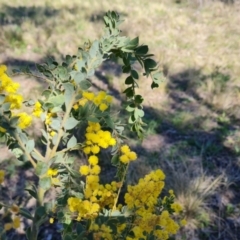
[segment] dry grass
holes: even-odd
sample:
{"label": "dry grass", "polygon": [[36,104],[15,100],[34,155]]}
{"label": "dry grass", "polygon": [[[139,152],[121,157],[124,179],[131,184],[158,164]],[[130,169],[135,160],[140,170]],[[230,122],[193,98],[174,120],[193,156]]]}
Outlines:
{"label": "dry grass", "polygon": [[[144,174],[156,166],[164,168],[167,176],[167,186],[175,190],[177,199],[184,205],[189,222],[188,227],[181,233],[188,239],[225,239],[220,237],[216,238],[216,231],[219,237],[226,230],[226,225],[216,225],[217,211],[211,205],[212,198],[216,193],[220,194],[223,181],[222,170],[228,160],[228,151],[222,156],[221,161],[214,158],[219,147],[225,147],[229,150],[233,150],[238,154],[240,141],[238,124],[240,116],[240,64],[239,60],[240,52],[240,44],[239,40],[240,30],[240,4],[226,5],[220,1],[200,0],[167,0],[153,1],[141,0],[137,2],[124,0],[82,1],[73,0],[69,1],[61,0],[56,1],[42,0],[31,1],[27,0],[0,0],[0,62],[7,64],[10,68],[21,65],[28,65],[32,66],[34,62],[42,62],[46,56],[53,56],[57,59],[61,59],[64,54],[74,54],[79,46],[88,39],[93,40],[102,34],[102,15],[109,10],[116,10],[126,19],[122,26],[123,34],[133,37],[140,36],[140,41],[149,45],[151,52],[155,54],[167,78],[158,89],[150,90],[150,79],[140,79],[143,87],[139,91],[145,98],[145,108],[149,117],[149,121],[154,127],[152,131],[153,135],[148,138],[142,144],[132,141],[132,145],[139,149],[140,164],[133,165],[130,170],[130,182],[136,181],[139,176]],[[100,73],[107,78],[112,88],[118,92],[120,97],[123,86],[123,75],[116,76],[114,66],[110,65],[110,70],[102,68]],[[34,92],[41,88],[41,82],[28,83],[29,79],[17,78],[22,85],[24,94],[34,98]],[[188,143],[180,148],[177,144],[184,139],[196,147],[196,154],[193,155]],[[108,84],[95,80],[97,88],[110,89]],[[210,230],[215,233],[207,237],[201,238],[200,233]],[[161,151],[168,150],[169,145],[176,147],[167,155]],[[215,135],[221,135],[218,142],[211,142]],[[233,178],[233,183],[239,183],[239,178]],[[231,161],[240,162],[236,155]],[[230,179],[231,174],[226,173],[225,178]],[[229,168],[237,168],[233,163]],[[238,209],[236,200],[233,205]],[[230,186],[225,187],[228,191]]]}

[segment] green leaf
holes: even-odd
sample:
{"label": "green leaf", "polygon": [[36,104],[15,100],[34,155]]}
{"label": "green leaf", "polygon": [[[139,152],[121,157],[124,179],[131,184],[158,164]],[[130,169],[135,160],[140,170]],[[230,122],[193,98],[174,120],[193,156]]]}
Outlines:
{"label": "green leaf", "polygon": [[31,227],[28,227],[26,231],[26,236],[28,240],[31,240],[32,238],[32,236]]}
{"label": "green leaf", "polygon": [[157,84],[159,84],[163,81],[164,77],[163,79],[163,74],[161,72],[157,72],[153,74],[152,75],[153,81]]}
{"label": "green leaf", "polygon": [[48,98],[51,94],[51,91],[49,90],[45,90],[42,92],[42,96],[44,96],[47,100]]}
{"label": "green leaf", "polygon": [[125,89],[123,93],[125,93],[128,98],[129,96],[129,98],[134,96],[134,92],[132,88],[133,87],[128,87],[130,88]]}
{"label": "green leaf", "polygon": [[127,66],[123,66],[122,69],[123,73],[129,73],[131,70],[131,66],[129,65]]}
{"label": "green leaf", "polygon": [[114,165],[115,166],[119,164],[119,156],[117,154],[113,156],[111,160],[112,165]]}
{"label": "green leaf", "polygon": [[142,55],[143,55],[147,53],[148,51],[149,50],[147,45],[142,45],[143,46],[139,46],[138,48],[136,48],[135,52],[137,53],[135,54]]}
{"label": "green leaf", "polygon": [[5,100],[5,95],[1,94],[0,95],[0,104],[2,104]]}
{"label": "green leaf", "polygon": [[28,219],[31,219],[32,221],[33,217],[28,209],[24,208],[20,208],[19,210],[19,214],[23,216]]}
{"label": "green leaf", "polygon": [[96,39],[92,44],[90,49],[89,52],[90,57],[92,58],[96,56],[99,50],[99,43]]}
{"label": "green leaf", "polygon": [[61,123],[59,119],[52,119],[50,125],[52,129],[58,131],[60,129],[61,125]]}
{"label": "green leaf", "polygon": [[77,144],[77,140],[75,136],[73,135],[69,140],[67,144],[67,148],[72,148],[76,146]]}
{"label": "green leaf", "polygon": [[36,187],[33,185],[29,186],[31,187],[25,188],[25,189],[30,195],[36,199],[38,198],[38,195]]}
{"label": "green leaf", "polygon": [[16,156],[14,157],[19,158],[23,155],[23,151],[19,148],[13,148],[15,149],[11,149],[11,152]]}
{"label": "green leaf", "polygon": [[142,96],[140,95],[135,95],[135,101],[137,104],[141,104],[143,101],[144,100]]}
{"label": "green leaf", "polygon": [[54,107],[51,109],[51,113],[53,113],[62,112],[62,110],[63,112],[62,107]]}
{"label": "green leaf", "polygon": [[43,177],[45,178],[41,178],[39,181],[39,186],[45,190],[48,190],[51,186],[51,178],[49,177]]}
{"label": "green leaf", "polygon": [[71,102],[74,92],[74,88],[73,84],[69,83],[63,83],[63,86],[65,90],[64,95],[65,105],[66,107],[69,106],[70,101]]}
{"label": "green leaf", "polygon": [[135,50],[133,50],[126,48],[121,48],[122,51],[127,53],[131,53]]}
{"label": "green leaf", "polygon": [[79,82],[79,85],[82,90],[86,90],[90,88],[92,85],[90,81],[87,80],[83,80]]}
{"label": "green leaf", "polygon": [[128,122],[128,123],[133,124],[136,120],[134,114],[134,113],[129,117]]}
{"label": "green leaf", "polygon": [[83,230],[84,232],[84,228],[82,224],[78,222],[76,226],[76,230],[78,235],[82,233]]}
{"label": "green leaf", "polygon": [[144,111],[140,109],[138,109],[136,108],[134,112],[134,116],[137,120],[139,116],[141,119],[144,115]]}
{"label": "green leaf", "polygon": [[73,240],[73,237],[72,239],[71,234],[66,234],[63,239],[64,240]]}
{"label": "green leaf", "polygon": [[80,82],[86,79],[86,73],[81,72],[77,72],[74,76],[74,78],[73,78],[75,82],[79,84]]}
{"label": "green leaf", "polygon": [[150,69],[152,69],[158,66],[157,65],[157,64],[155,60],[148,58],[149,59],[145,59],[144,62],[144,66],[146,71]]}
{"label": "green leaf", "polygon": [[152,90],[154,88],[158,88],[159,86],[157,83],[153,82],[152,82],[151,86]]}
{"label": "green leaf", "polygon": [[126,45],[125,48],[130,49],[134,49],[138,46],[139,42],[139,37],[137,37],[133,39],[127,43],[127,47]]}
{"label": "green leaf", "polygon": [[67,165],[68,164],[72,164],[71,165],[74,163],[75,159],[74,157],[68,157],[66,160]]}
{"label": "green leaf", "polygon": [[127,111],[129,112],[133,112],[134,111],[136,106],[134,105],[136,104],[129,104],[126,108]]}
{"label": "green leaf", "polygon": [[52,211],[52,210],[54,206],[55,205],[53,200],[49,201],[44,203],[44,207],[47,213],[48,212]]}
{"label": "green leaf", "polygon": [[35,216],[38,218],[40,218],[47,213],[46,212],[46,211],[44,206],[40,206],[36,209],[35,214]]}
{"label": "green leaf", "polygon": [[128,76],[125,81],[126,86],[127,85],[130,85],[134,83],[134,79],[130,76]]}
{"label": "green leaf", "polygon": [[29,140],[26,145],[26,149],[28,153],[31,153],[35,146],[35,142],[32,138],[32,140]]}
{"label": "green leaf", "polygon": [[2,104],[2,108],[3,112],[8,112],[10,109],[10,105],[12,105],[8,102]]}
{"label": "green leaf", "polygon": [[19,137],[24,145],[26,145],[28,141],[28,139],[27,135],[23,132],[21,132],[20,134],[19,132]]}
{"label": "green leaf", "polygon": [[34,171],[36,171],[36,175],[41,176],[45,174],[46,172],[47,174],[48,168],[49,168],[47,163],[42,162],[38,161],[40,162],[37,162],[36,170]]}
{"label": "green leaf", "polygon": [[87,119],[88,121],[96,123],[99,122],[99,119],[93,116],[89,116]]}
{"label": "green leaf", "polygon": [[54,105],[54,107],[62,106],[62,104],[63,104],[65,100],[64,95],[59,95],[55,96],[49,97],[47,103],[50,103]]}
{"label": "green leaf", "polygon": [[66,62],[68,65],[71,64],[73,59],[72,58],[70,55],[66,55]]}
{"label": "green leaf", "polygon": [[31,151],[31,155],[35,160],[39,161],[43,159],[37,154],[33,151],[32,153]]}
{"label": "green leaf", "polygon": [[71,117],[70,118],[69,117],[64,125],[64,127],[66,130],[70,130],[74,128],[74,127],[80,122],[75,119],[76,118]]}
{"label": "green leaf", "polygon": [[57,143],[58,138],[58,134],[56,134],[52,137],[52,141],[53,145],[56,145]]}
{"label": "green leaf", "polygon": [[131,69],[131,76],[135,79],[139,79],[139,76],[137,71],[133,69],[132,71]]}
{"label": "green leaf", "polygon": [[60,211],[58,212],[57,213],[57,218],[60,219],[64,217],[64,213]]}
{"label": "green leaf", "polygon": [[58,75],[60,79],[60,80],[65,81],[63,80],[68,80],[69,76],[67,69],[68,68],[66,68],[62,66],[58,66],[57,71],[58,71]]}
{"label": "green leaf", "polygon": [[106,116],[105,121],[108,127],[110,127],[112,129],[116,128],[115,127],[114,123],[111,117],[107,117]]}
{"label": "green leaf", "polygon": [[48,136],[45,130],[41,129],[40,130],[42,133],[42,138],[43,136],[46,141],[48,140]]}

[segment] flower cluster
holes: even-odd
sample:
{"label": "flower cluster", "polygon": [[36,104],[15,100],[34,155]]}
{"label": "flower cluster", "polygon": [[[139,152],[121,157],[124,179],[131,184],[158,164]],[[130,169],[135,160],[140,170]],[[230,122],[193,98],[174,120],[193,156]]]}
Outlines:
{"label": "flower cluster", "polygon": [[26,113],[25,112],[21,112],[23,113],[19,113],[15,115],[19,117],[18,124],[18,126],[22,129],[24,129],[30,126],[32,122],[32,117]]}
{"label": "flower cluster", "polygon": [[[176,234],[179,228],[179,224],[172,219],[168,210],[163,209],[160,214],[156,214],[156,207],[158,203],[158,198],[164,186],[164,182],[165,176],[163,172],[158,169],[145,176],[144,178],[139,180],[138,184],[134,186],[128,186],[128,190],[125,196],[125,203],[127,204],[128,208],[135,212],[136,216],[137,216],[134,222],[132,230],[134,234],[134,238],[130,237],[127,237],[127,240],[138,239],[146,239],[147,234],[153,233],[153,235],[159,239],[168,239],[171,234]],[[182,210],[181,206],[176,203],[172,203],[172,210],[177,210],[174,212],[178,213]]]}
{"label": "flower cluster", "polygon": [[[6,70],[7,72],[7,67],[4,65],[0,65],[0,93],[4,93],[5,97],[4,103],[10,103],[10,109],[12,110],[21,108],[23,100],[23,96],[19,94],[17,94],[17,90],[19,89],[19,83],[13,82],[11,78],[7,75]],[[13,114],[13,116],[18,116],[19,118],[18,123],[18,127],[22,129],[24,129],[30,126],[32,122],[32,117],[26,113],[22,112],[23,113]],[[0,130],[0,132],[5,132],[6,128],[5,130],[2,126]]]}
{"label": "flower cluster", "polygon": [[41,103],[38,101],[37,101],[34,106],[33,113],[34,116],[39,117],[41,116],[42,112],[43,112]]}
{"label": "flower cluster", "polygon": [[100,111],[103,112],[109,108],[109,104],[111,103],[113,98],[112,97],[111,95],[107,95],[107,93],[103,91],[101,91],[97,94],[92,93],[94,92],[83,91],[82,94],[83,98],[80,99],[73,107],[75,110],[79,108],[80,106],[84,106],[87,102],[91,102],[92,103],[99,108]]}
{"label": "flower cluster", "polygon": [[4,226],[4,230],[7,231],[13,228],[17,229],[18,228],[20,227],[20,218],[17,216],[15,215],[19,213],[19,208],[18,206],[14,204],[14,205],[11,206],[10,209],[13,214],[13,217],[12,222],[5,223]]}
{"label": "flower cluster", "polygon": [[20,218],[17,216],[13,218],[13,221],[8,223],[4,224],[4,230],[7,231],[13,228],[17,229],[18,228],[20,227]]}
{"label": "flower cluster", "polygon": [[51,176],[51,181],[52,185],[59,185],[60,182],[58,178],[56,177],[55,177],[58,173],[58,169],[55,169],[49,168],[47,172],[47,174],[50,178]]}
{"label": "flower cluster", "polygon": [[5,102],[11,103],[10,104],[10,109],[19,109],[21,106],[23,101],[23,97],[20,95],[16,93],[20,86],[19,83],[13,82],[11,78],[7,75],[6,70],[7,72],[7,67],[4,65],[0,65],[0,93],[6,94],[5,95]]}
{"label": "flower cluster", "polygon": [[72,212],[77,212],[78,214],[77,219],[79,222],[82,218],[87,219],[91,219],[97,217],[100,208],[99,204],[90,202],[89,200],[82,200],[78,198],[74,197],[70,197],[68,200],[68,202],[69,210]]}
{"label": "flower cluster", "polygon": [[91,226],[90,230],[94,231],[94,235],[93,233],[94,239],[101,239],[110,240],[115,239],[112,236],[112,229],[108,226],[104,224],[103,224],[100,226],[96,224],[93,224],[93,226]]}
{"label": "flower cluster", "polygon": [[86,145],[83,149],[84,153],[86,154],[90,154],[90,153],[94,154],[98,154],[100,151],[100,147],[105,149],[109,147],[109,146],[113,146],[116,145],[116,140],[112,137],[110,132],[101,130],[101,127],[99,123],[88,122],[88,128],[87,126],[86,131],[87,133],[85,134],[86,140],[85,145]]}
{"label": "flower cluster", "polygon": [[129,146],[125,145],[123,145],[120,150],[121,150],[121,154],[122,153],[119,159],[120,159],[121,162],[125,164],[129,163],[131,161],[135,161],[137,158],[137,154],[134,152],[130,150]]}
{"label": "flower cluster", "polygon": [[[52,118],[56,118],[57,116],[57,114],[56,113],[52,113],[50,108],[46,114],[45,121],[46,126],[47,124],[47,129],[50,136],[53,137],[56,133],[56,131],[53,131],[51,127],[50,126],[51,122],[52,124]],[[38,101],[37,101],[34,106],[33,110],[32,115],[34,115],[34,116],[39,118],[44,111],[43,111],[41,103]]]}

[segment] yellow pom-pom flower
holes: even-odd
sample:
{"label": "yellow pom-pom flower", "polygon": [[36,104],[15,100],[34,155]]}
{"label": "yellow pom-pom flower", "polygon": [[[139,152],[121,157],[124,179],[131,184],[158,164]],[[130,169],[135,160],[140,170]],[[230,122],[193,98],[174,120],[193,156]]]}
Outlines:
{"label": "yellow pom-pom flower", "polygon": [[88,175],[90,171],[89,167],[86,165],[84,165],[80,167],[79,171],[81,175]]}
{"label": "yellow pom-pom flower", "polygon": [[50,176],[56,176],[58,174],[58,170],[56,169],[49,168],[47,172],[47,175]]}
{"label": "yellow pom-pom flower", "polygon": [[129,146],[125,145],[124,145],[121,147],[121,151],[124,155],[125,154],[129,152],[130,152],[130,150]]}
{"label": "yellow pom-pom flower", "polygon": [[99,160],[97,156],[93,155],[91,156],[90,156],[88,160],[89,164],[93,165],[97,165]]}
{"label": "yellow pom-pom flower", "polygon": [[27,113],[23,112],[24,113],[20,113],[16,115],[19,116],[18,124],[19,128],[24,129],[30,126],[32,122],[32,116],[28,115]]}
{"label": "yellow pom-pom flower", "polygon": [[99,106],[99,108],[102,112],[106,110],[108,107],[108,105],[104,103],[101,103]]}
{"label": "yellow pom-pom flower", "polygon": [[91,174],[98,175],[100,173],[101,169],[99,165],[94,165],[91,169],[91,171],[90,169]]}

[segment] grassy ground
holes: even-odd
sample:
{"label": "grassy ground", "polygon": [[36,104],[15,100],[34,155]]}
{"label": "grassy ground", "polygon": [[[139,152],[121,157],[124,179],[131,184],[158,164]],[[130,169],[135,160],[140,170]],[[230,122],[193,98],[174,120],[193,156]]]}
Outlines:
{"label": "grassy ground", "polygon": [[[134,1],[121,0],[107,1],[79,1],[75,0],[67,1],[61,0],[55,1],[41,0],[32,1],[26,0],[0,0],[0,63],[4,63],[10,68],[26,65],[33,66],[35,62],[41,63],[48,55],[60,60],[65,54],[74,54],[79,46],[88,39],[92,40],[99,37],[102,33],[102,16],[108,10],[115,10],[124,16],[125,21],[122,25],[123,33],[131,37],[139,36],[141,41],[149,45],[165,75],[166,79],[158,89],[151,91],[148,79],[141,78],[142,87],[139,91],[145,96],[146,123],[148,123],[146,139],[141,143],[132,139],[130,144],[138,150],[140,163],[130,169],[129,182],[133,182],[152,168],[163,168],[167,176],[167,188],[173,188],[179,201],[185,206],[188,222],[187,227],[181,231],[177,239],[239,239],[240,225],[239,215],[240,209],[240,167],[240,133],[239,129],[240,111],[240,64],[239,60],[240,50],[239,36],[240,32],[240,6],[237,2],[233,5],[215,1],[180,0],[176,1],[171,0],[151,1],[144,0]],[[123,76],[119,70],[119,66],[115,63],[103,65],[96,76],[95,82],[97,87],[106,89],[118,96],[118,105],[122,100]],[[22,91],[30,97],[34,98],[36,94],[42,87],[42,83],[34,79],[30,80],[21,77],[16,80],[22,83]],[[9,168],[10,173],[16,170]]]}

